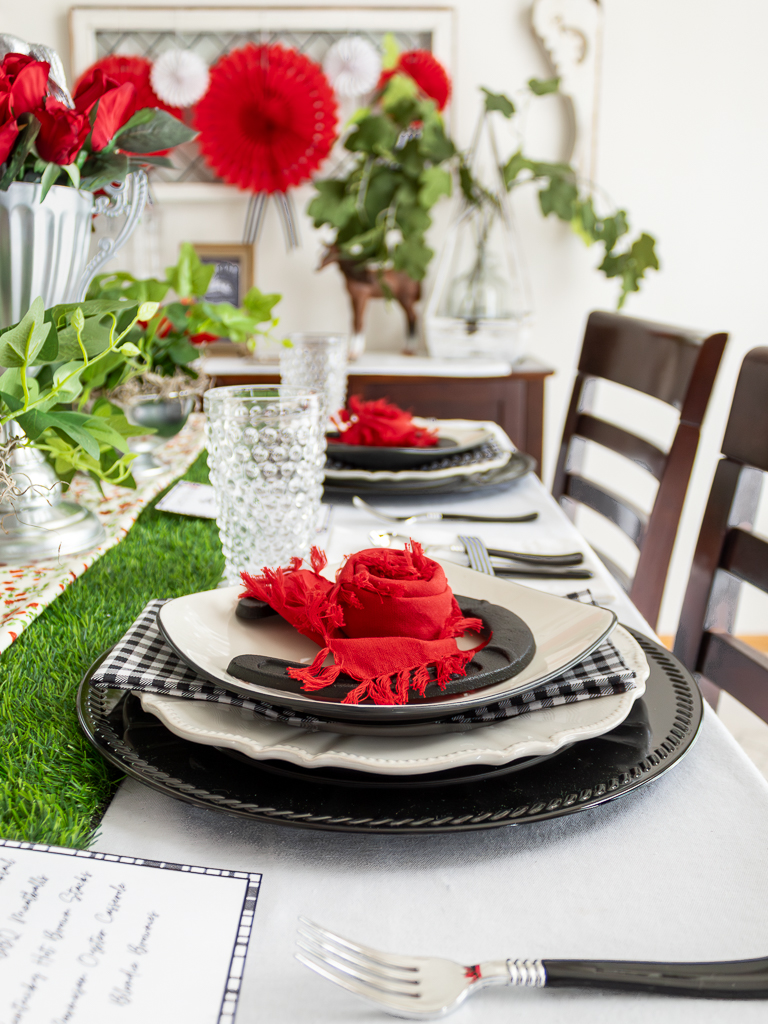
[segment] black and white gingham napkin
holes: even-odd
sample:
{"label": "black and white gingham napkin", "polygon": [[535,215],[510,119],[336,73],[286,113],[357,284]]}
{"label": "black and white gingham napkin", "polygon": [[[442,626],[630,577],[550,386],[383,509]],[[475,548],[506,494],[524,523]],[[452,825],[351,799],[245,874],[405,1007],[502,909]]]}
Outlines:
{"label": "black and white gingham napkin", "polygon": [[[156,693],[163,695],[226,704],[240,709],[245,714],[296,727],[311,728],[321,719],[287,707],[270,705],[257,699],[240,696],[206,680],[185,664],[166,642],[157,623],[157,612],[166,601],[154,600],[147,604],[142,613],[93,674],[90,682],[96,686]],[[460,724],[481,721],[497,721],[549,707],[626,692],[635,686],[635,673],[625,663],[616,647],[608,639],[591,655],[556,679],[535,688],[483,707],[444,719],[447,723]],[[589,590],[570,596],[593,604]]]}

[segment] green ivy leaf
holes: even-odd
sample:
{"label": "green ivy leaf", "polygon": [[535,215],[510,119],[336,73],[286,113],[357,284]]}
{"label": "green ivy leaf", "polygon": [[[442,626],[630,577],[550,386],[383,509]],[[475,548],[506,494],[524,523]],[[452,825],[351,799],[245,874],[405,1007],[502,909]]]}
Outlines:
{"label": "green ivy leaf", "polygon": [[273,317],[272,308],[281,300],[281,295],[274,293],[263,293],[256,287],[252,287],[246,294],[243,301],[243,305],[256,323],[270,321]]}
{"label": "green ivy leaf", "polygon": [[614,247],[619,238],[626,234],[630,228],[627,220],[625,211],[619,210],[616,214],[611,217],[606,217],[598,227],[596,233],[598,240],[603,241],[606,249],[606,253],[609,253]]}
{"label": "green ivy leaf", "polygon": [[20,322],[0,335],[0,366],[8,368],[32,366],[36,357],[42,348],[50,329],[50,324],[44,321],[45,311],[42,298],[38,297],[33,302],[28,312]]}
{"label": "green ivy leaf", "polygon": [[[93,358],[109,348],[112,325],[111,319],[104,319],[99,315],[84,318],[84,323],[80,333],[81,339],[89,359]],[[74,325],[70,325],[59,330],[58,334],[59,346],[58,357],[63,360],[75,360],[82,359],[82,351],[80,347]],[[73,316],[80,311],[76,310]]]}
{"label": "green ivy leaf", "polygon": [[574,207],[574,213],[571,223],[572,230],[589,246],[598,240],[598,232],[600,224],[594,210],[592,199],[589,198],[583,202],[577,202]]}
{"label": "green ivy leaf", "polygon": [[419,179],[420,186],[418,196],[419,203],[427,210],[431,208],[442,195],[450,196],[452,192],[452,178],[450,172],[438,166],[432,166],[424,170]]}
{"label": "green ivy leaf", "polygon": [[492,92],[485,87],[481,87],[481,91],[485,94],[485,108],[486,112],[499,112],[506,118],[510,118],[515,112],[515,107],[512,101],[504,94]]}
{"label": "green ivy leaf", "polygon": [[415,280],[422,280],[425,276],[428,265],[433,255],[433,251],[426,246],[423,241],[414,238],[405,239],[394,251],[393,260],[395,269],[403,271]]}
{"label": "green ivy leaf", "polygon": [[424,119],[421,137],[419,141],[419,149],[423,156],[434,164],[440,164],[454,156],[456,152],[453,142],[446,136],[443,124],[438,114],[433,114]]}
{"label": "green ivy leaf", "polygon": [[522,151],[520,149],[512,155],[502,169],[502,176],[506,187],[508,191],[522,170],[531,169],[531,162],[523,156]]}
{"label": "green ivy leaf", "polygon": [[555,93],[559,90],[560,81],[560,77],[556,77],[544,80],[532,78],[528,81],[528,87],[535,95],[540,96]]}
{"label": "green ivy leaf", "polygon": [[318,193],[308,205],[307,212],[313,218],[314,226],[319,227],[325,224],[338,228],[343,227],[355,212],[355,197],[347,193],[346,181],[329,179],[314,182]]}
{"label": "green ivy leaf", "polygon": [[576,204],[578,200],[578,189],[573,182],[558,176],[552,176],[550,180],[548,187],[539,191],[539,200],[542,211],[545,216],[554,213],[561,219],[568,222],[572,221]]}
{"label": "green ivy leaf", "polygon": [[410,103],[418,99],[418,87],[413,79],[408,75],[397,73],[392,76],[387,83],[382,94],[381,101],[384,110],[389,112],[395,109],[404,101]]}
{"label": "green ivy leaf", "polygon": [[166,268],[167,281],[180,298],[197,298],[205,295],[215,272],[215,264],[206,265],[202,263],[191,243],[186,242],[181,244],[179,259],[175,266]]}
{"label": "green ivy leaf", "polygon": [[608,278],[622,277],[622,287],[617,308],[622,309],[628,293],[639,291],[640,282],[648,269],[658,270],[660,265],[655,250],[655,238],[643,232],[640,237],[635,241],[627,252],[620,254],[607,254],[599,269],[603,271]]}
{"label": "green ivy leaf", "polygon": [[119,134],[118,145],[122,151],[133,154],[150,154],[169,149],[193,139],[197,136],[197,132],[189,128],[167,111],[154,107],[152,119],[130,126],[126,125],[124,130]]}
{"label": "green ivy leaf", "polygon": [[376,156],[382,150],[391,151],[398,139],[399,132],[389,119],[380,115],[371,115],[360,122],[346,140],[345,147],[352,152],[365,152]]}

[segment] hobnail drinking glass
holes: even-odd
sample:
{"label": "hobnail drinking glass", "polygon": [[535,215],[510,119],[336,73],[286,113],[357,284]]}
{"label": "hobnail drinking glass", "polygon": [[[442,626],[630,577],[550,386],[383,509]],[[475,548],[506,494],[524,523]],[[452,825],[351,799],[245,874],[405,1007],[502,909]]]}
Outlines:
{"label": "hobnail drinking glass", "polygon": [[226,563],[225,576],[230,585],[238,584],[242,570],[259,574],[264,567],[286,566],[293,556],[306,557],[314,540],[322,493],[326,438],[320,425],[318,393],[308,388],[263,385],[218,387],[205,392],[206,433],[210,478],[216,493],[218,526]]}
{"label": "hobnail drinking glass", "polygon": [[321,396],[321,422],[326,430],[329,426],[329,418],[342,408],[346,399],[348,339],[344,334],[318,333],[295,333],[288,336],[292,346],[280,348],[280,371],[282,384],[316,389]]}

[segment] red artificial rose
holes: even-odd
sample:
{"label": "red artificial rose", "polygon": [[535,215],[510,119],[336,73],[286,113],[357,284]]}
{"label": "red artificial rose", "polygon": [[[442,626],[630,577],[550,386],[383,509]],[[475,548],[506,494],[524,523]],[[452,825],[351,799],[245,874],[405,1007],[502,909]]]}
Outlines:
{"label": "red artificial rose", "polygon": [[18,117],[22,114],[32,112],[42,105],[45,95],[50,68],[48,62],[40,62],[32,61],[22,68],[12,77],[8,76],[11,81],[11,101],[14,115]]}
{"label": "red artificial rose", "polygon": [[34,114],[41,126],[36,142],[37,151],[41,159],[64,166],[72,163],[82,147],[90,130],[90,123],[87,116],[69,108],[60,102],[50,97],[45,101],[45,106],[35,110]]}
{"label": "red artificial rose", "polygon": [[6,161],[15,142],[19,132],[19,130],[14,119],[10,119],[0,127],[0,164]]}
{"label": "red artificial rose", "polygon": [[23,114],[35,111],[44,101],[50,67],[48,63],[36,61],[32,58],[23,54],[11,53],[5,56],[0,67],[0,163],[5,162],[8,158],[19,133],[17,118]]}
{"label": "red artificial rose", "polygon": [[115,134],[135,113],[137,95],[135,86],[128,82],[120,83],[107,75],[99,68],[93,68],[79,81],[74,97],[76,109],[83,114],[89,114],[95,104],[98,103],[91,141],[93,151],[97,152],[101,150],[111,141]]}
{"label": "red artificial rose", "polygon": [[0,70],[0,163],[4,162],[8,157],[19,131],[11,106],[11,86],[6,76]]}

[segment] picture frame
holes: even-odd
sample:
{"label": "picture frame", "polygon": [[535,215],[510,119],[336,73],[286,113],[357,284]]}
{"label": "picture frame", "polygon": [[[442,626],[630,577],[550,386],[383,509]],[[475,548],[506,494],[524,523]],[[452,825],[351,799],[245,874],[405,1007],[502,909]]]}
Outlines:
{"label": "picture frame", "polygon": [[191,243],[202,263],[216,266],[216,270],[205,296],[205,300],[213,303],[228,302],[237,307],[241,306],[246,293],[254,284],[254,249],[252,244],[226,243]]}

